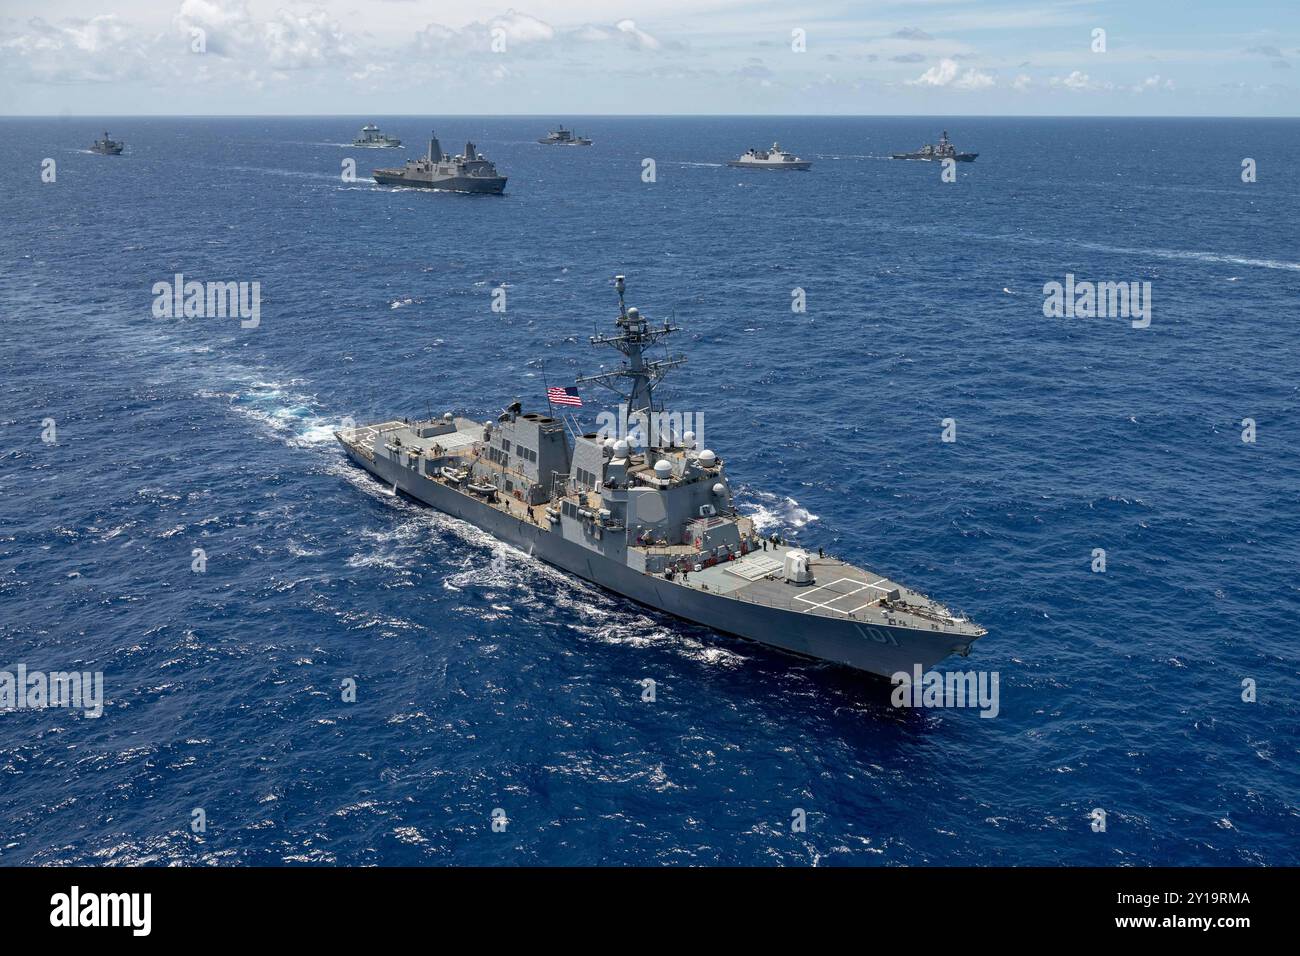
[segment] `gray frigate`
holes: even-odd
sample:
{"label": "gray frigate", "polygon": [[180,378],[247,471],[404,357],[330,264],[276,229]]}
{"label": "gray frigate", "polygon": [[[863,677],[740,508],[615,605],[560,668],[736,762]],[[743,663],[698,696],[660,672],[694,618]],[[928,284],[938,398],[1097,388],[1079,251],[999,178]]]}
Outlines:
{"label": "gray frigate", "polygon": [[762,150],[752,148],[735,160],[729,161],[727,165],[736,168],[750,168],[795,171],[806,171],[811,169],[812,163],[782,149],[779,143],[774,143],[770,149]]}
{"label": "gray frigate", "polygon": [[120,155],[123,151],[124,147],[124,143],[120,141],[113,141],[109,136],[108,132],[104,131],[102,139],[96,140],[91,147],[91,151],[106,155]]}
{"label": "gray frigate", "polygon": [[447,413],[441,418],[393,420],[338,430],[334,435],[354,462],[396,491],[470,523],[542,561],[647,606],[705,626],[803,656],[830,661],[883,676],[928,669],[951,654],[965,655],[986,630],[967,618],[878,572],[758,533],[752,518],[736,509],[724,459],[696,444],[695,434],[652,425],[661,410],[652,389],[683,357],[648,360],[644,350],[680,330],[668,321],[653,327],[637,309],[624,306],[624,277],[614,278],[620,304],[615,334],[592,336],[592,345],[611,346],[627,358],[621,366],[577,381],[604,385],[623,397],[629,420],[652,423],[650,430],[633,429],[633,440],[594,433],[569,436],[564,422],[548,414],[525,412],[518,401],[487,423]]}
{"label": "gray frigate", "polygon": [[508,178],[498,175],[495,165],[478,152],[473,142],[467,142],[463,154],[455,156],[443,153],[436,135],[431,134],[427,156],[409,160],[401,168],[375,169],[372,175],[377,183],[388,185],[447,190],[468,193],[501,194]]}

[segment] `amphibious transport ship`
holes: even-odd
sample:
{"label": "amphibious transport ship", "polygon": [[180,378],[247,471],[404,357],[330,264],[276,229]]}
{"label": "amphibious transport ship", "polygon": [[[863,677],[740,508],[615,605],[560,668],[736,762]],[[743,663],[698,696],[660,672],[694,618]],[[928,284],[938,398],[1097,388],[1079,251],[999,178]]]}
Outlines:
{"label": "amphibious transport ship", "polygon": [[800,171],[810,170],[812,163],[783,150],[779,143],[774,143],[769,150],[750,149],[736,160],[729,161],[727,165],[731,167]]}
{"label": "amphibious transport ship", "polygon": [[353,461],[396,490],[474,525],[541,560],[640,603],[702,625],[805,656],[835,662],[883,676],[930,667],[951,654],[965,655],[985,630],[920,593],[871,570],[757,534],[752,519],[736,510],[724,460],[710,449],[697,447],[694,434],[662,427],[662,408],[653,398],[653,388],[683,357],[649,361],[644,350],[680,330],[669,322],[653,327],[637,309],[625,307],[623,276],[614,278],[620,304],[615,334],[591,337],[592,345],[611,346],[627,358],[619,368],[577,380],[606,386],[623,397],[635,427],[630,439],[591,433],[569,437],[564,423],[548,414],[525,412],[517,401],[487,423],[447,413],[440,419],[390,421],[340,430],[334,434]]}
{"label": "amphibious transport ship", "polygon": [[443,153],[436,135],[431,134],[427,157],[408,160],[403,168],[375,169],[372,176],[379,184],[446,190],[469,193],[499,194],[503,192],[507,178],[497,174],[496,166],[476,151],[475,143],[467,142],[463,154],[454,157]]}
{"label": "amphibious transport ship", "polygon": [[958,153],[948,138],[948,133],[944,129],[938,144],[925,144],[917,152],[891,154],[891,159],[934,161],[949,159],[960,162],[973,162],[979,153]]}

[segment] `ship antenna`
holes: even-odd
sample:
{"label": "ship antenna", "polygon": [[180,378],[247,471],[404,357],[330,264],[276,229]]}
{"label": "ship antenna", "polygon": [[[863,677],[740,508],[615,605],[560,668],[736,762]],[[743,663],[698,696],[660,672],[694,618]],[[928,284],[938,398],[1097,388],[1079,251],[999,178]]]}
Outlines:
{"label": "ship antenna", "polygon": [[625,275],[616,275],[614,281],[619,300],[620,315],[622,319],[627,319],[627,314],[625,304]]}
{"label": "ship antenna", "polygon": [[[622,367],[575,379],[577,384],[598,383],[619,395],[628,403],[629,413],[649,413],[660,409],[653,400],[653,388],[670,369],[684,363],[684,356],[670,356],[662,360],[646,361],[645,350],[664,338],[680,330],[671,322],[665,322],[662,326],[652,327],[638,309],[625,307],[625,276],[619,275],[614,278],[619,300],[620,316],[616,323],[619,328],[619,334],[612,336],[596,334],[590,339],[592,345],[610,345],[627,358]],[[630,380],[628,388],[620,387],[621,380]]]}
{"label": "ship antenna", "polygon": [[546,392],[548,407],[548,415],[554,418],[554,411],[553,404],[551,400],[549,384],[546,369],[546,363],[543,358],[542,366],[544,383],[544,388]]}

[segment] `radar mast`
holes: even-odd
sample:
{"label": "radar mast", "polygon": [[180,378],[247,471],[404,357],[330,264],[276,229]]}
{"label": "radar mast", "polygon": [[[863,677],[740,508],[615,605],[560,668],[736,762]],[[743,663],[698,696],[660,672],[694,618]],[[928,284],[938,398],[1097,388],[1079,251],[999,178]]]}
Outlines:
{"label": "radar mast", "polygon": [[[665,321],[662,326],[650,327],[637,308],[625,306],[625,276],[616,275],[614,281],[619,300],[620,315],[616,322],[620,332],[616,335],[596,335],[589,338],[592,345],[608,345],[623,353],[627,360],[621,368],[578,378],[576,384],[595,383],[611,389],[626,400],[629,417],[639,414],[647,416],[654,411],[662,411],[662,406],[654,403],[653,388],[671,368],[682,364],[687,360],[681,355],[670,356],[662,360],[647,361],[644,356],[644,350],[681,329]],[[630,386],[618,384],[621,379],[630,379]]]}

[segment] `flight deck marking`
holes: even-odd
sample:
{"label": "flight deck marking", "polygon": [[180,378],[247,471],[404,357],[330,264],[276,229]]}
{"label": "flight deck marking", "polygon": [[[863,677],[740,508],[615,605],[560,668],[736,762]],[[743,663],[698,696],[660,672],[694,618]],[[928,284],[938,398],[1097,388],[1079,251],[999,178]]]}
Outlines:
{"label": "flight deck marking", "polygon": [[883,597],[874,600],[848,611],[830,606],[844,598],[849,597],[869,588],[874,588],[887,593],[888,589],[878,586],[888,579],[882,578],[873,583],[866,582],[856,579],[843,577],[827,584],[818,586],[807,593],[811,594],[821,590],[832,589],[837,585],[844,583],[857,584],[852,590],[835,592],[835,596],[824,602],[813,601],[807,595],[796,595],[795,600],[812,605],[803,612],[808,613],[815,609],[823,609],[846,616],[850,616],[855,613],[880,601]]}

